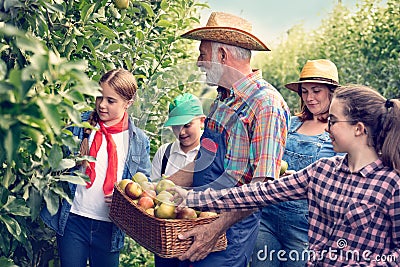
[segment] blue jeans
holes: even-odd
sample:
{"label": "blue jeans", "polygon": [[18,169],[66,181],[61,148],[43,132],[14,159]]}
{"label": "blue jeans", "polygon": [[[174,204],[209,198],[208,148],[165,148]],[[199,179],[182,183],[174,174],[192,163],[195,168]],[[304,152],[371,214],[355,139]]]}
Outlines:
{"label": "blue jeans", "polygon": [[307,200],[298,200],[296,201],[290,201],[268,206],[263,208],[260,223],[260,228],[255,248],[253,252],[251,266],[254,267],[264,266],[281,267],[285,266],[289,267],[305,266],[307,261],[308,237],[308,207]]}
{"label": "blue jeans", "polygon": [[91,219],[71,213],[70,212],[63,237],[57,234],[57,243],[62,267],[86,267],[88,258],[91,267],[118,267],[119,263],[119,252],[111,252],[112,223]]}

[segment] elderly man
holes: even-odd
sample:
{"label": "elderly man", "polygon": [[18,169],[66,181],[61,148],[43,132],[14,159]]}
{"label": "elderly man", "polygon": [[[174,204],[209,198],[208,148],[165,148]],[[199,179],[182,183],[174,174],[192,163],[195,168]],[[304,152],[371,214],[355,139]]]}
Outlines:
{"label": "elderly man", "polygon": [[[253,181],[258,177],[278,178],[281,159],[284,151],[290,114],[287,105],[279,92],[262,78],[261,70],[253,71],[250,64],[251,50],[269,51],[268,47],[251,33],[251,24],[242,18],[222,12],[213,12],[210,17],[206,26],[192,30],[182,35],[182,37],[201,41],[199,49],[200,53],[197,64],[206,74],[208,84],[217,85],[218,95],[205,122],[205,129],[201,139],[201,146],[195,163],[169,177],[178,185],[191,186],[196,190],[202,190],[209,187],[216,189],[242,185]],[[190,260],[192,266],[247,266],[257,237],[260,211],[251,212],[231,212],[221,214],[218,219],[211,223],[181,234],[180,239],[194,238],[194,242],[190,249],[179,260]],[[219,236],[226,231],[228,243],[226,251],[211,252]]]}

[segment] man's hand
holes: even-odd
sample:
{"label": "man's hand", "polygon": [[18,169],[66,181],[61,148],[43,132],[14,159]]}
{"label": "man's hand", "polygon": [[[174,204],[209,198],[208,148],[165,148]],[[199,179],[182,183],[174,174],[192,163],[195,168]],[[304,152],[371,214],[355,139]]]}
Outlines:
{"label": "man's hand", "polygon": [[195,228],[186,232],[179,234],[178,238],[182,240],[192,237],[194,241],[191,247],[184,254],[179,257],[180,260],[189,260],[193,262],[198,261],[203,259],[212,251],[218,240],[219,236],[225,232],[230,227],[235,223],[243,219],[248,216],[256,210],[251,211],[239,211],[224,213],[220,214],[218,218],[214,221],[208,224],[202,225]]}
{"label": "man's hand", "polygon": [[221,228],[220,224],[219,226],[214,225],[215,220],[213,223],[198,226],[186,232],[179,234],[178,237],[179,239],[183,240],[193,237],[194,242],[188,250],[184,254],[179,257],[179,260],[183,261],[184,260],[189,260],[192,262],[201,260],[205,258],[212,250],[216,244],[221,233],[220,234],[219,229]]}

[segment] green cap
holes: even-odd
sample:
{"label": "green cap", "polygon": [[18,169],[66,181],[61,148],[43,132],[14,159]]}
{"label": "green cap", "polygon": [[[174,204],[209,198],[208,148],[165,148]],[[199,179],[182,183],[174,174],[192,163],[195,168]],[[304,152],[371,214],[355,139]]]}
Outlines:
{"label": "green cap", "polygon": [[184,125],[192,121],[196,117],[204,115],[203,112],[202,104],[199,99],[195,96],[189,93],[185,93],[178,96],[170,103],[169,108],[169,116],[168,120],[164,123],[165,126]]}

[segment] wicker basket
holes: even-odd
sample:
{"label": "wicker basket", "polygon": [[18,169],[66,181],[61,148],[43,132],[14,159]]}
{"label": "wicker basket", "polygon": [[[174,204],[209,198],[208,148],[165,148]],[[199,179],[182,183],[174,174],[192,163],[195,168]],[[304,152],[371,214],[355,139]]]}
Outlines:
{"label": "wicker basket", "polygon": [[[177,238],[178,234],[191,229],[198,225],[203,225],[213,221],[218,217],[213,217],[190,219],[159,219],[148,214],[140,208],[115,184],[110,214],[110,219],[129,236],[146,249],[164,258],[173,258],[181,255],[188,250],[193,242],[191,239],[181,240]],[[222,234],[219,238],[213,251],[218,251],[225,250],[227,245],[226,235]]]}

